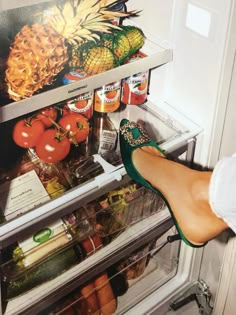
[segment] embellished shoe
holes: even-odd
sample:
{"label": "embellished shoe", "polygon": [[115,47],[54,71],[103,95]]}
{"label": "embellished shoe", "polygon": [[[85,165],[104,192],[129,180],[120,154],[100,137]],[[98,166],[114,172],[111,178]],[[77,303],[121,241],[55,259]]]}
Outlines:
{"label": "embellished shoe", "polygon": [[141,126],[134,122],[132,122],[126,119],[123,119],[120,124],[120,131],[119,135],[120,145],[120,150],[123,163],[127,173],[132,179],[142,185],[156,193],[165,201],[176,227],[181,239],[188,245],[192,247],[201,247],[206,244],[195,244],[190,242],[184,235],[167,201],[160,191],[156,189],[148,182],[142,177],[135,167],[132,161],[132,154],[135,149],[140,148],[144,146],[152,146],[156,148],[165,156],[166,156],[165,152],[157,145],[155,141],[153,141]]}

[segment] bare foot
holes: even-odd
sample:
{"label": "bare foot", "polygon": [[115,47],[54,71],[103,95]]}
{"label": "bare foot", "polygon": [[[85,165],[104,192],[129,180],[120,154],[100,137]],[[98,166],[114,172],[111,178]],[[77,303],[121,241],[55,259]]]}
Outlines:
{"label": "bare foot", "polygon": [[193,170],[179,163],[167,160],[162,153],[153,147],[144,146],[135,150],[132,156],[133,164],[141,175],[155,188],[161,192],[168,202],[175,217],[183,233],[188,240],[195,244],[201,244],[206,242],[215,237],[225,230],[228,226],[223,220],[218,218],[212,211],[208,201],[209,196],[208,195],[209,184],[211,176],[211,172]]}

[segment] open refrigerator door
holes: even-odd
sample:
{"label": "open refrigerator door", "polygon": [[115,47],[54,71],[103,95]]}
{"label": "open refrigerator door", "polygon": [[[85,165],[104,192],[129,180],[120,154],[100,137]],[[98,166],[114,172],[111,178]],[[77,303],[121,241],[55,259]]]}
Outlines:
{"label": "open refrigerator door", "polygon": [[[202,250],[189,248],[180,241],[165,203],[160,197],[131,181],[126,174],[120,155],[118,134],[120,121],[124,118],[139,122],[162,148],[175,158],[179,158],[190,164],[193,162],[196,144],[204,126],[194,122],[163,100],[168,69],[167,65],[173,62],[173,53],[166,41],[152,33],[148,25],[146,30],[142,19],[151,8],[140,1],[128,1],[99,1],[25,1],[0,2],[1,28],[0,41],[5,44],[0,47],[1,69],[0,128],[4,135],[4,143],[1,151],[0,196],[1,220],[0,230],[2,314],[40,314],[150,314],[166,306],[168,301],[199,278]],[[174,4],[168,1],[164,10],[170,22],[175,9]],[[168,28],[162,20],[163,26],[163,36]]]}

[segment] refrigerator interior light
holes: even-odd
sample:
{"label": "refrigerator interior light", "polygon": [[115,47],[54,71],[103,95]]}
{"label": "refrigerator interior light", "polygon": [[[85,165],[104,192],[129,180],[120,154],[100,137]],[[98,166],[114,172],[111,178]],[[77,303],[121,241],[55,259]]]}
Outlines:
{"label": "refrigerator interior light", "polygon": [[212,14],[207,10],[193,4],[189,3],[187,8],[186,19],[186,27],[199,34],[204,37],[208,38],[210,34],[210,30],[212,18]]}

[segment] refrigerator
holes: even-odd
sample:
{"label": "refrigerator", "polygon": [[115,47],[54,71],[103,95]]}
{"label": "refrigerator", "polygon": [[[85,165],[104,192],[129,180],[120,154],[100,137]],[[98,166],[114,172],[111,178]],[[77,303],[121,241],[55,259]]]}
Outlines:
{"label": "refrigerator", "polygon": [[[103,25],[93,33],[94,23],[81,27],[82,39],[75,41],[63,30],[52,30],[56,24],[70,26],[70,33],[91,15],[91,8],[97,12],[100,1],[63,1],[35,0],[7,1],[0,0],[1,25],[0,38],[0,123],[2,143],[0,173],[0,204],[1,214],[0,237],[1,261],[1,315],[90,314],[128,314],[215,314],[233,315],[235,307],[233,295],[236,281],[234,275],[236,246],[233,233],[229,230],[200,248],[189,247],[179,237],[169,211],[161,197],[132,181],[127,175],[120,156],[118,132],[121,119],[126,118],[140,123],[154,139],[172,158],[201,169],[212,168],[220,158],[234,153],[235,117],[235,36],[236,8],[235,1],[169,0],[133,0],[112,2],[111,10],[118,12],[113,22]],[[121,25],[141,29],[145,37],[144,44],[132,53],[134,63],[126,58],[111,67],[107,60],[114,57],[113,48],[124,49],[119,40],[110,48],[105,48],[107,54],[101,66],[109,68],[94,74],[95,67],[86,62],[92,49],[103,48],[108,41],[109,36],[100,41],[105,27],[113,37]],[[141,74],[146,80],[144,100],[121,102],[128,78],[137,78]],[[108,93],[118,83],[119,98],[113,103],[118,107],[105,113],[96,109],[96,99],[101,91]],[[47,141],[54,130],[60,133],[57,137],[57,143],[65,142],[64,146],[50,162],[37,146],[42,140]],[[79,114],[81,119],[75,125],[82,124],[86,134],[82,140],[67,132],[61,132],[63,118]],[[16,127],[22,120],[28,127],[38,126],[32,137],[34,145],[23,144]],[[67,51],[67,43],[77,46],[77,58],[81,57],[91,75],[80,75],[81,68],[67,63],[69,59],[79,63],[78,59],[72,59],[73,50]],[[74,104],[80,95],[89,96],[90,107],[83,111]],[[76,15],[80,16],[79,5],[85,7],[83,17],[70,25]],[[43,117],[47,122],[42,128]],[[98,51],[91,58],[96,59]],[[104,6],[110,1],[103,1]]]}

